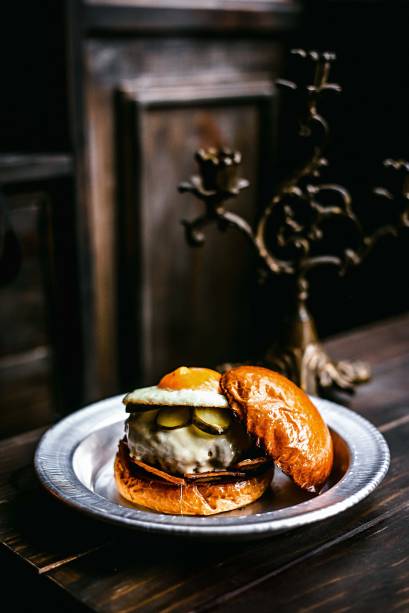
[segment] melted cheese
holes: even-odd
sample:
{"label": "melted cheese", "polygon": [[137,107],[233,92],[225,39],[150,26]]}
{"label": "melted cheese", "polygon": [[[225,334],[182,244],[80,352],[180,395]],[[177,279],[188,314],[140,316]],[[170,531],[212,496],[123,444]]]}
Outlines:
{"label": "melted cheese", "polygon": [[191,425],[171,430],[157,430],[155,425],[141,418],[141,414],[131,414],[126,423],[126,430],[129,451],[132,457],[152,465],[156,465],[168,472],[175,474],[194,473],[200,473],[222,468],[227,468],[242,457],[244,452],[251,446],[251,441],[240,424],[235,421],[225,434],[215,436],[204,433],[195,426]]}

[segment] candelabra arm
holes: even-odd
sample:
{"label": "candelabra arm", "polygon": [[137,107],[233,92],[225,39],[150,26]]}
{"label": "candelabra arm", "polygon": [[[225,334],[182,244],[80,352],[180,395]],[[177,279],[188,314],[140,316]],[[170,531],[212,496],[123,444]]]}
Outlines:
{"label": "candelabra arm", "polygon": [[[352,217],[356,220],[355,214],[352,209],[352,199],[349,191],[345,188],[337,184],[333,183],[321,183],[316,186],[308,186],[309,191],[315,196],[319,195],[322,191],[328,191],[333,192],[337,194],[341,197],[342,207],[337,207],[340,212],[344,214],[347,214]],[[321,207],[322,212],[328,211],[331,207]]]}
{"label": "candelabra arm", "polygon": [[[378,187],[373,190],[374,195],[387,201],[394,201],[398,203],[400,210],[395,224],[390,223],[379,227],[371,234],[363,237],[361,248],[354,252],[355,257],[350,260],[353,265],[360,264],[374,249],[380,240],[388,236],[397,236],[402,229],[409,228],[409,162],[402,160],[396,160],[388,159],[384,161],[384,167],[391,169],[397,173],[401,184],[399,189],[392,191],[383,187]],[[361,234],[364,234],[360,225]]]}
{"label": "candelabra arm", "polygon": [[[203,246],[205,239],[204,228],[212,223],[216,223],[218,228],[223,231],[233,228],[245,235],[266,267],[273,273],[289,273],[294,271],[287,262],[275,258],[266,245],[264,237],[258,232],[253,230],[250,224],[241,216],[224,208],[224,202],[236,196],[250,184],[246,179],[238,178],[236,172],[241,160],[241,154],[236,151],[210,149],[197,151],[195,158],[199,165],[200,175],[192,176],[189,182],[182,182],[178,188],[181,193],[190,193],[203,202],[206,208],[205,213],[193,220],[182,220],[188,244],[192,246]],[[293,186],[291,189],[296,190]]]}
{"label": "candelabra arm", "polygon": [[201,230],[212,223],[217,223],[219,229],[225,231],[229,228],[235,229],[242,233],[250,242],[253,247],[257,250],[255,238],[253,231],[249,223],[242,217],[236,214],[225,210],[222,206],[210,211],[192,221],[182,220],[182,223],[185,228],[186,238],[190,246],[200,246],[204,244],[205,240],[205,235]]}
{"label": "candelabra arm", "polygon": [[205,236],[202,230],[211,223],[216,223],[219,229],[224,231],[231,227],[236,229],[246,236],[257,251],[257,245],[253,231],[250,225],[242,216],[226,210],[223,205],[228,200],[238,196],[241,191],[250,185],[246,179],[237,177],[237,169],[241,162],[241,156],[240,152],[223,149],[209,149],[207,150],[200,150],[196,153],[195,158],[199,166],[200,175],[191,177],[190,182],[182,182],[178,188],[181,193],[189,192],[204,203],[206,209],[204,214],[191,221],[187,220],[181,221],[185,228],[186,239],[191,246],[201,246],[205,241]]}
{"label": "candelabra arm", "polygon": [[228,226],[235,228],[246,236],[250,241],[252,245],[256,248],[256,242],[254,233],[252,228],[248,222],[242,217],[232,212],[223,210],[220,214],[220,221],[222,224],[224,223]]}
{"label": "candelabra arm", "polygon": [[206,213],[193,221],[183,220],[181,222],[184,227],[186,240],[190,247],[195,247],[202,246],[205,242],[205,236],[202,230],[213,221],[213,218],[208,216]]}

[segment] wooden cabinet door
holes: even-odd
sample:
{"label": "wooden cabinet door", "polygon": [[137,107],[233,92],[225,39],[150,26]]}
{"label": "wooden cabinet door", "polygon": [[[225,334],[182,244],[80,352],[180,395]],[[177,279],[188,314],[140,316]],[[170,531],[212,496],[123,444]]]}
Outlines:
{"label": "wooden cabinet door", "polygon": [[22,254],[22,262],[20,270],[16,278],[0,289],[0,381],[1,395],[0,434],[3,436],[53,421],[52,355],[48,332],[47,303],[45,292],[45,267],[44,254],[46,250],[46,236],[45,228],[47,213],[47,200],[44,193],[31,193],[7,198],[10,223],[19,241]]}
{"label": "wooden cabinet door", "polygon": [[15,278],[7,280],[0,289],[0,438],[19,432],[50,423],[60,415],[78,408],[82,392],[82,348],[80,332],[80,309],[78,297],[77,266],[73,217],[74,212],[71,182],[64,180],[8,185],[4,189],[8,220],[17,238],[21,252],[21,266]]}
{"label": "wooden cabinet door", "polygon": [[129,387],[136,381],[153,381],[177,365],[192,364],[211,366],[227,361],[248,358],[254,334],[253,300],[255,280],[252,248],[243,236],[231,231],[224,235],[216,228],[208,227],[205,247],[191,248],[186,244],[181,220],[200,215],[202,205],[190,195],[179,195],[177,184],[197,171],[192,153],[200,147],[225,146],[242,151],[244,156],[241,172],[252,184],[229,206],[252,222],[264,189],[269,183],[274,135],[275,90],[271,80],[250,81],[216,80],[208,83],[180,80],[146,86],[137,81],[122,85],[118,110],[122,144],[119,178],[125,189],[119,202],[122,225],[119,233],[121,285],[119,320],[121,370]]}
{"label": "wooden cabinet door", "polygon": [[150,383],[164,371],[181,363],[211,364],[249,354],[252,340],[253,294],[249,272],[253,255],[241,236],[221,237],[215,229],[209,229],[207,245],[200,251],[187,248],[179,220],[197,215],[198,205],[190,196],[177,194],[177,184],[196,171],[192,156],[199,146],[225,145],[241,150],[244,159],[242,172],[252,185],[232,206],[252,220],[273,179],[274,118],[276,102],[274,82],[281,70],[286,36],[295,23],[299,5],[291,0],[235,1],[225,0],[215,3],[200,0],[177,2],[107,0],[103,2],[86,1],[69,3],[71,77],[78,188],[78,216],[84,304],[86,309],[83,320],[86,398],[90,400],[123,391],[138,383]]}

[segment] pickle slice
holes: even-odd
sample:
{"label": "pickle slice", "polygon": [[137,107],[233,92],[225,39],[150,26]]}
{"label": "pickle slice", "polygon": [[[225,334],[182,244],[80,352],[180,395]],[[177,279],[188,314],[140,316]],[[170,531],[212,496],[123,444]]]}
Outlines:
{"label": "pickle slice", "polygon": [[156,423],[159,428],[168,430],[180,428],[185,426],[190,423],[191,419],[190,409],[185,407],[181,407],[174,409],[167,409],[159,411],[158,415],[156,419]]}
{"label": "pickle slice", "polygon": [[203,431],[202,429],[198,428],[196,424],[193,424],[191,428],[191,433],[197,437],[198,437],[205,440],[211,440],[214,436],[215,435],[208,432]]}
{"label": "pickle slice", "polygon": [[153,409],[151,410],[147,410],[142,412],[137,415],[137,420],[144,423],[148,424],[152,424],[155,420],[158,413],[158,409]]}
{"label": "pickle slice", "polygon": [[194,424],[201,430],[209,434],[220,435],[226,432],[229,428],[231,424],[231,416],[225,409],[209,408],[198,408],[194,410],[193,419]]}

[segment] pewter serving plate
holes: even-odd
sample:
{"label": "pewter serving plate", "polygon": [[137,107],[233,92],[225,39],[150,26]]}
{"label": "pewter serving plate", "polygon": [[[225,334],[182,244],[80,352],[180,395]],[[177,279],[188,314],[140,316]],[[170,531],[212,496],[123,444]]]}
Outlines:
{"label": "pewter serving plate", "polygon": [[123,434],[125,413],[121,395],[95,403],[63,419],[43,436],[36,451],[35,465],[38,476],[46,489],[63,502],[93,517],[131,528],[158,533],[204,537],[239,539],[259,538],[321,520],[338,514],[362,500],[378,486],[388,470],[390,457],[388,447],[383,437],[375,427],[359,415],[337,404],[318,398],[312,398],[330,428],[334,443],[335,456],[334,469],[328,482],[319,495],[312,495],[302,491],[277,469],[270,490],[259,500],[241,509],[209,517],[165,515],[131,505],[117,493],[113,475],[113,464],[118,442]]}

